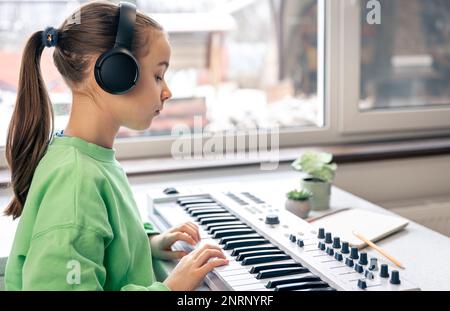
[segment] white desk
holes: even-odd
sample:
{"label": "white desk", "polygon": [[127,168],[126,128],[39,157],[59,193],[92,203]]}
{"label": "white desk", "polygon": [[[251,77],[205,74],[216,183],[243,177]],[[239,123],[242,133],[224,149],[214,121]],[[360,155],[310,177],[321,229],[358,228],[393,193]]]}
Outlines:
{"label": "white desk", "polygon": [[[408,279],[416,284],[423,290],[450,290],[450,238],[433,231],[411,221],[406,229],[377,243],[405,265],[406,269],[400,273]],[[284,206],[286,192],[298,186],[300,178],[299,173],[293,171],[287,166],[282,166],[276,171],[260,171],[258,166],[210,170],[191,173],[179,173],[160,175],[154,175],[130,178],[130,182],[143,217],[147,218],[147,205],[145,192],[150,188],[164,188],[170,186],[189,186],[219,183],[242,183],[242,190],[249,190],[260,189],[264,191],[270,190],[273,194],[271,203],[280,207]],[[337,188],[333,188],[331,208],[353,207],[388,213],[391,212]],[[8,255],[11,244],[15,225],[11,225],[11,221],[2,219],[0,223],[0,258]],[[6,198],[0,194],[0,208],[4,207]],[[172,262],[164,266],[169,270],[174,266]],[[374,251],[367,249],[369,255]]]}

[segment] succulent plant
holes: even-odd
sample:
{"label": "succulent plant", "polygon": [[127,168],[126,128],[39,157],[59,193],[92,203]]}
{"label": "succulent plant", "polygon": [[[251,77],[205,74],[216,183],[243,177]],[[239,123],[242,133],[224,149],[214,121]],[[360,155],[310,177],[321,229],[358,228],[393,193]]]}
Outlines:
{"label": "succulent plant", "polygon": [[302,171],[308,174],[312,178],[317,179],[324,182],[331,182],[334,178],[335,172],[337,169],[337,163],[331,163],[333,156],[332,154],[323,152],[306,152],[300,157],[290,165],[296,170]]}
{"label": "succulent plant", "polygon": [[297,190],[296,189],[289,191],[287,194],[288,199],[300,201],[304,201],[309,199],[311,197],[311,193],[308,191],[303,189]]}

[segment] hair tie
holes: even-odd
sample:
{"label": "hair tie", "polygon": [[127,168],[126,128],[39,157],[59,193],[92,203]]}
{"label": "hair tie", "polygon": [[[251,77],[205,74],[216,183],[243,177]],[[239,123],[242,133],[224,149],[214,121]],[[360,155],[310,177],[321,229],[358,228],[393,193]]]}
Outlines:
{"label": "hair tie", "polygon": [[56,29],[52,27],[48,27],[43,31],[42,36],[42,44],[47,47],[53,47],[57,45],[58,41],[58,29]]}

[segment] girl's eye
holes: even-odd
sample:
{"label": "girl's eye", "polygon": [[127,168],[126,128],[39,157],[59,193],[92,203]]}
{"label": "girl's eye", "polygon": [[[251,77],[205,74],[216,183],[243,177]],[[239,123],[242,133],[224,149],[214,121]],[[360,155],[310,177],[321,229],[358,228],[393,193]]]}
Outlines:
{"label": "girl's eye", "polygon": [[156,81],[158,81],[158,82],[163,80],[163,78],[162,77],[157,75],[158,76],[155,76]]}

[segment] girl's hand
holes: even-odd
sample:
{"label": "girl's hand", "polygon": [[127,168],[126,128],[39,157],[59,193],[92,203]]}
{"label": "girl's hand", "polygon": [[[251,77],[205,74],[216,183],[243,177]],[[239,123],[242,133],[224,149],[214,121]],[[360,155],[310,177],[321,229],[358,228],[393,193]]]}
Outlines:
{"label": "girl's hand", "polygon": [[180,225],[176,226],[161,234],[155,235],[150,236],[149,238],[152,254],[156,258],[166,260],[180,259],[187,254],[183,251],[174,251],[170,248],[175,242],[180,241],[184,241],[194,246],[200,241],[200,236],[198,226],[191,222],[187,222]]}
{"label": "girl's hand", "polygon": [[224,254],[219,246],[205,244],[182,258],[174,269],[164,282],[167,287],[174,291],[191,291],[195,289],[208,273],[216,267],[228,264],[228,260],[226,259]]}

